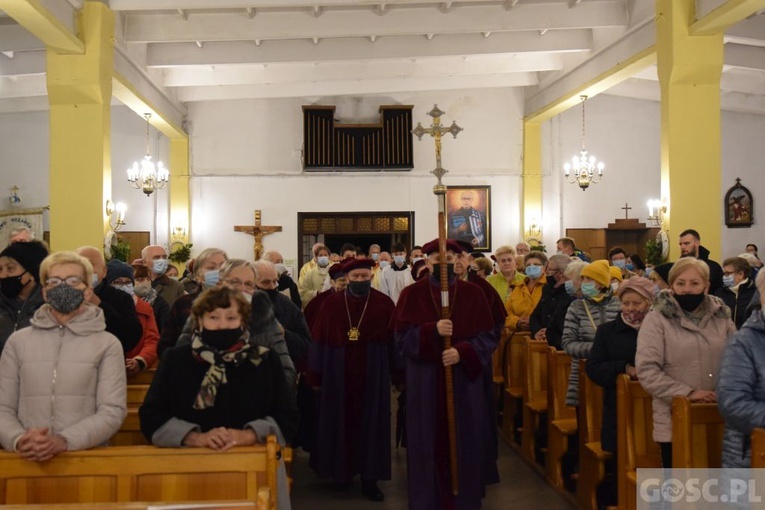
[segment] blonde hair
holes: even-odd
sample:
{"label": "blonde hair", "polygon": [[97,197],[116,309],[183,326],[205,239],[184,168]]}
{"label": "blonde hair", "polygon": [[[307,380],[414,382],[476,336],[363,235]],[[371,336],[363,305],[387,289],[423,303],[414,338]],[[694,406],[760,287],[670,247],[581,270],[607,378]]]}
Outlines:
{"label": "blonde hair", "polygon": [[254,275],[256,275],[255,269],[249,261],[242,259],[232,258],[234,259],[229,259],[224,263],[220,269],[220,278],[223,279],[227,277],[232,271],[240,267],[247,267],[252,270]]}
{"label": "blonde hair", "polygon": [[196,257],[194,266],[195,268],[195,275],[199,276],[199,271],[207,260],[211,257],[218,254],[222,254],[225,260],[229,260],[226,252],[221,249],[215,248],[208,248],[204,250]]}
{"label": "blonde hair", "polygon": [[582,271],[588,264],[580,260],[570,262],[564,271],[564,276],[568,279],[572,280],[576,279],[580,279]]}
{"label": "blonde hair", "polygon": [[518,256],[517,255],[516,249],[508,245],[502,245],[495,250],[494,254],[496,258],[498,258],[503,255],[508,254],[509,254],[514,257]]}
{"label": "blonde hair", "polygon": [[699,273],[707,284],[710,282],[710,275],[709,266],[704,261],[691,257],[683,257],[674,263],[669,273],[668,278],[669,278],[668,285],[671,287],[676,279],[680,276],[680,274],[691,268],[695,268]]}
{"label": "blonde hair", "polygon": [[57,265],[68,264],[75,264],[81,266],[84,274],[83,282],[88,286],[92,284],[93,266],[87,258],[81,256],[74,252],[68,251],[63,251],[48,255],[42,262],[40,266],[40,281],[44,286],[51,268]]}

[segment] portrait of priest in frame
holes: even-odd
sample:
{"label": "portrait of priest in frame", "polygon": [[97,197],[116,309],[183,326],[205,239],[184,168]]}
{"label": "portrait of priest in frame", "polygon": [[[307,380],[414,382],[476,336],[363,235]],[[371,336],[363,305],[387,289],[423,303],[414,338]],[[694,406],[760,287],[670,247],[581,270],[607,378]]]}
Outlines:
{"label": "portrait of priest in frame", "polygon": [[491,250],[490,233],[490,194],[490,186],[469,187],[465,186],[450,186],[447,190],[447,235],[449,239],[460,240],[468,243],[474,247],[475,251],[487,251]]}

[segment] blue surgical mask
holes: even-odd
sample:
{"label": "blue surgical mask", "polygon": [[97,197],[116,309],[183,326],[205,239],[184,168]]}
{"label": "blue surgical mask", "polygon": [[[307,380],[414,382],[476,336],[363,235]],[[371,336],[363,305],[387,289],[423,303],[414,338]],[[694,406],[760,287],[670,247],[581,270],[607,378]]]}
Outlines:
{"label": "blue surgical mask", "polygon": [[634,271],[635,269],[635,268],[634,264],[630,263],[626,263],[625,268],[630,271]]}
{"label": "blue surgical mask", "polygon": [[381,261],[380,260],[379,267],[382,269],[386,268],[390,266],[390,262],[385,260]]}
{"label": "blue surgical mask", "polygon": [[379,258],[379,253],[376,252],[371,254],[371,258],[376,262]]}
{"label": "blue surgical mask", "polygon": [[581,286],[582,295],[588,298],[594,298],[600,294],[600,289],[596,288],[596,284],[592,282],[584,282]]}
{"label": "blue surgical mask", "polygon": [[725,287],[729,288],[734,286],[735,285],[734,276],[732,275],[723,275],[723,276],[722,280]]}
{"label": "blue surgical mask", "polygon": [[152,265],[152,269],[155,274],[160,275],[164,274],[167,270],[169,264],[167,259],[154,259]]}
{"label": "blue surgical mask", "polygon": [[525,275],[532,279],[537,279],[541,277],[542,273],[542,266],[532,265],[525,267]]}
{"label": "blue surgical mask", "polygon": [[617,259],[619,260],[614,260],[612,265],[621,269],[624,269],[626,265],[626,261],[623,259]]}
{"label": "blue surgical mask", "polygon": [[650,277],[650,276],[653,271],[653,269],[651,268],[646,268],[645,271],[645,276],[646,278]]}
{"label": "blue surgical mask", "polygon": [[317,265],[322,268],[326,268],[329,264],[329,257],[327,256],[320,256],[318,257],[317,258]]}
{"label": "blue surgical mask", "polygon": [[576,293],[577,290],[573,281],[571,280],[567,280],[564,284],[565,290],[568,295],[573,297]]}
{"label": "blue surgical mask", "polygon": [[220,270],[210,270],[204,273],[204,285],[207,287],[215,287],[218,283],[220,279]]}
{"label": "blue surgical mask", "polygon": [[394,261],[397,265],[401,266],[405,264],[406,257],[402,255],[396,255],[398,256],[393,256]]}
{"label": "blue surgical mask", "polygon": [[92,276],[91,283],[91,287],[95,287],[99,283],[99,279],[97,274],[93,273]]}

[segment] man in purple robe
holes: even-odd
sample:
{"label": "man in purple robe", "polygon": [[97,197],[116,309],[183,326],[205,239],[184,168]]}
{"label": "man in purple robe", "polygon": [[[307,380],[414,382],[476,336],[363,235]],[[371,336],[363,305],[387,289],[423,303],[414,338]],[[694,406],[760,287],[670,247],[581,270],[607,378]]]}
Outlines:
{"label": "man in purple robe", "polygon": [[[488,403],[484,383],[484,374],[496,345],[491,309],[482,290],[473,284],[454,277],[454,256],[464,251],[455,241],[447,240],[447,266],[449,275],[449,296],[451,311],[449,319],[441,319],[440,265],[438,240],[423,245],[423,253],[427,254],[431,276],[422,279],[404,289],[397,304],[394,324],[396,344],[406,361],[408,486],[410,510],[472,510],[480,508],[486,484],[492,482],[487,466],[493,464],[493,473],[497,471],[491,449],[486,439],[497,424],[488,419]],[[453,372],[455,420],[457,433],[458,496],[452,495],[451,484],[444,369],[451,365]],[[452,337],[452,348],[444,349],[443,336]]]}
{"label": "man in purple robe", "polygon": [[392,333],[388,327],[395,308],[389,297],[371,287],[373,259],[353,259],[342,265],[349,285],[344,292],[336,292],[326,297],[312,329],[313,343],[310,362],[310,377],[321,390],[318,423],[317,440],[311,452],[310,464],[320,477],[332,478],[338,487],[348,487],[357,473],[361,475],[363,495],[374,501],[383,501],[384,496],[377,484],[377,480],[389,480],[391,476],[390,404],[391,388],[390,374],[394,367],[395,350]]}

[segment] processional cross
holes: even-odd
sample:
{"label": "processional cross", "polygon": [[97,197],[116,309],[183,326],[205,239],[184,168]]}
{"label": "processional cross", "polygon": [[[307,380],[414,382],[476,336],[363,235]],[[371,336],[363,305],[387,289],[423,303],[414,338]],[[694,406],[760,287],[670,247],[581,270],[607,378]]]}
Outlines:
{"label": "processional cross", "polygon": [[[451,133],[455,139],[462,129],[453,121],[451,126],[447,128],[441,125],[440,118],[444,113],[435,104],[433,109],[428,113],[433,119],[432,125],[426,129],[420,123],[411,131],[420,141],[424,134],[428,134],[435,139],[437,167],[431,172],[437,177],[438,181],[433,190],[438,200],[439,255],[441,263],[439,276],[441,295],[441,308],[440,313],[442,319],[449,319],[451,315],[451,309],[449,301],[449,293],[446,258],[446,187],[440,179],[448,172],[441,166],[441,139],[444,134]],[[452,366],[444,367],[447,420],[451,482],[452,493],[458,496],[458,474],[453,379]],[[444,351],[452,347],[451,336],[443,336]]]}
{"label": "processional cross", "polygon": [[254,215],[255,221],[253,226],[235,226],[234,231],[243,232],[248,234],[254,236],[254,260],[259,260],[263,253],[264,247],[262,242],[264,236],[277,232],[282,232],[282,226],[263,226],[261,223],[261,210],[255,210]]}

